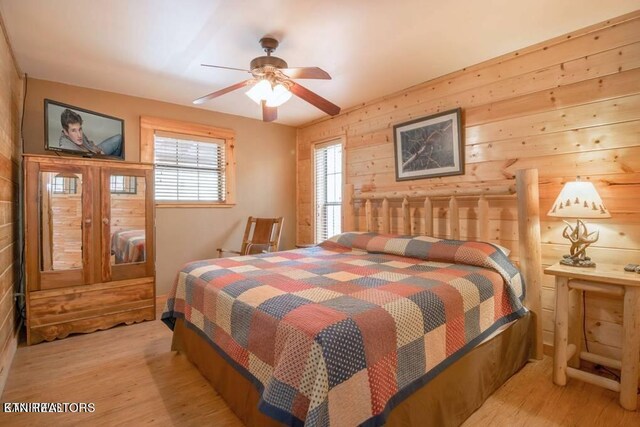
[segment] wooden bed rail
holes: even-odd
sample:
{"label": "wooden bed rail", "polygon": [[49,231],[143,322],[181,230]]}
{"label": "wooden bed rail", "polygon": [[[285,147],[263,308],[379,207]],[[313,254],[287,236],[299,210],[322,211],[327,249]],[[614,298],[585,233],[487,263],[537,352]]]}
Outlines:
{"label": "wooden bed rail", "polygon": [[359,199],[382,199],[386,198],[390,199],[407,198],[411,199],[425,197],[443,197],[445,198],[453,196],[460,197],[470,197],[482,195],[504,195],[515,194],[515,185],[501,185],[499,186],[482,188],[480,187],[474,187],[466,189],[449,187],[427,190],[413,190],[405,192],[396,191],[380,192],[361,192],[354,198]]}
{"label": "wooden bed rail", "polygon": [[[344,231],[357,231],[355,209],[355,202],[359,200],[364,209],[366,231],[377,231],[387,234],[391,232],[391,220],[390,201],[400,200],[403,223],[402,234],[413,235],[418,233],[412,227],[410,200],[423,201],[424,230],[423,234],[432,236],[434,230],[433,201],[448,201],[449,212],[448,217],[449,232],[447,237],[451,239],[460,239],[459,200],[466,199],[477,200],[478,224],[478,240],[487,242],[490,238],[489,213],[489,200],[496,197],[516,195],[518,214],[518,236],[520,268],[526,284],[525,306],[531,311],[535,327],[535,338],[533,356],[541,360],[543,353],[541,313],[541,276],[542,272],[539,204],[538,169],[516,170],[515,185],[504,185],[482,188],[477,187],[465,189],[457,187],[421,190],[355,193],[353,184],[346,184],[344,188],[343,217]],[[373,201],[380,201],[381,220],[381,229],[377,230],[373,213]]]}

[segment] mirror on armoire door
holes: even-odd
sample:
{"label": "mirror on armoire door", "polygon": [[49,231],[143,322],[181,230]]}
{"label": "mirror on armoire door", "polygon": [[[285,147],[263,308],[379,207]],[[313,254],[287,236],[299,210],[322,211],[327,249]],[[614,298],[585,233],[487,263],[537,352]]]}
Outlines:
{"label": "mirror on armoire door", "polygon": [[41,238],[40,270],[44,272],[83,269],[82,224],[83,220],[82,197],[82,191],[83,179],[82,174],[69,172],[40,172],[40,204]]}
{"label": "mirror on armoire door", "polygon": [[145,194],[146,188],[145,178],[140,176],[111,175],[109,180],[110,192],[110,207],[111,265],[119,265],[145,262],[147,253],[145,232],[146,226],[146,214],[145,210],[146,204]]}

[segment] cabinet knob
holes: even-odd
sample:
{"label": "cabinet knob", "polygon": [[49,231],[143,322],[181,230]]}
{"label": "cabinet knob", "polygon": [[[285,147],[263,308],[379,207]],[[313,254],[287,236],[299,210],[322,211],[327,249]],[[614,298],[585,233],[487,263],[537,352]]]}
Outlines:
{"label": "cabinet knob", "polygon": [[109,223],[109,219],[107,218],[103,218],[102,220],[103,224],[108,225]]}
{"label": "cabinet knob", "polygon": [[92,220],[89,218],[88,218],[84,220],[85,224],[87,224],[87,225],[91,224]]}

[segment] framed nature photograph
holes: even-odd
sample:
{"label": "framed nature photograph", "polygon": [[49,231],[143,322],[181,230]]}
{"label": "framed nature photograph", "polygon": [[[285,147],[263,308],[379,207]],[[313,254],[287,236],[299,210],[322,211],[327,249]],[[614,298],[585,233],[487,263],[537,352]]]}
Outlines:
{"label": "framed nature photograph", "polygon": [[396,173],[396,181],[420,179],[464,174],[464,154],[461,121],[461,109],[456,109],[399,124],[394,126],[395,169]]}
{"label": "framed nature photograph", "polygon": [[81,155],[88,157],[99,157],[113,159],[124,160],[124,121],[118,118],[50,100],[45,98],[44,102],[45,124],[45,149],[49,150]]}

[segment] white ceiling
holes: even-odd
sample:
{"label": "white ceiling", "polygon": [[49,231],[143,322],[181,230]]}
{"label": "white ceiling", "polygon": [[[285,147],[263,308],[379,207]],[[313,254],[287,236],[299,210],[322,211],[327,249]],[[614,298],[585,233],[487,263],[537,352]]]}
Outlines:
{"label": "white ceiling", "polygon": [[[101,0],[0,0],[0,9],[19,67],[31,77],[186,105],[193,99],[248,78],[241,72],[200,67],[200,62],[248,69],[249,60],[263,54],[257,40],[266,35],[274,36],[282,42],[275,55],[285,59],[290,66],[319,66],[331,74],[333,81],[304,80],[299,82],[345,109],[462,68],[638,9],[638,0],[394,0]],[[198,107],[259,119],[261,109],[239,90]],[[279,109],[279,123],[296,126],[324,116],[322,112],[296,97]]]}

